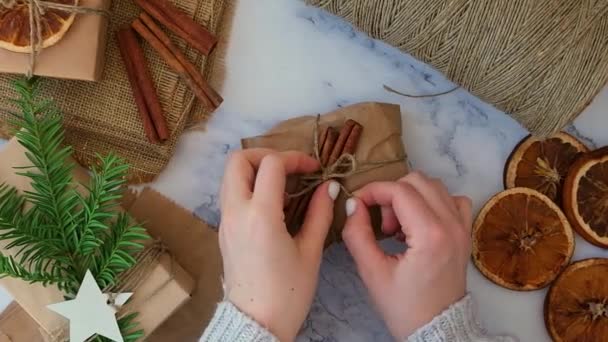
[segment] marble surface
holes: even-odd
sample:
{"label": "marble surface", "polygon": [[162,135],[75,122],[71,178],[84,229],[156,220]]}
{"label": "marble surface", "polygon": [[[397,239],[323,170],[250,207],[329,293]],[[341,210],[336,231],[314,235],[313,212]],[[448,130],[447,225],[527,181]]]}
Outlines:
{"label": "marble surface", "polygon": [[[304,114],[321,113],[361,101],[380,101],[400,104],[403,114],[404,139],[413,167],[445,180],[452,192],[471,196],[477,210],[493,194],[502,189],[502,170],[506,158],[516,143],[528,133],[507,116],[463,90],[439,97],[419,99],[404,98],[384,91],[384,84],[411,94],[437,93],[454,87],[441,74],[411,57],[355,31],[350,25],[319,10],[307,7],[297,0],[242,0],[237,8],[236,21],[226,62],[228,73],[223,94],[226,101],[203,130],[185,134],[170,165],[152,186],[214,224],[220,220],[217,194],[227,152],[239,148],[239,138],[260,134],[279,121]],[[298,341],[391,341],[386,329],[371,306],[365,290],[343,245],[335,245],[326,252],[322,266],[318,294]],[[516,293],[494,286],[471,267],[468,274],[469,288],[478,301],[481,320],[490,332],[497,334],[510,333],[522,341],[549,342],[542,318],[542,303],[546,292]],[[608,89],[604,89],[569,130],[591,146],[607,146],[608,104]],[[608,252],[593,247],[578,239],[575,257],[608,256]],[[382,242],[389,251],[401,248],[391,240]],[[0,306],[9,300],[7,295],[0,293]]]}

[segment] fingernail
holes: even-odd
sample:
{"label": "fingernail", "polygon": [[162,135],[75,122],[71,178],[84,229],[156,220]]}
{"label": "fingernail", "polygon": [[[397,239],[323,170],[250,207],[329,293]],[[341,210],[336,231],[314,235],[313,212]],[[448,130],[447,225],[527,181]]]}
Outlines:
{"label": "fingernail", "polygon": [[353,198],[349,198],[346,202],[346,212],[347,216],[351,216],[355,213],[357,205],[357,203],[355,199]]}
{"label": "fingernail", "polygon": [[331,181],[328,188],[328,192],[331,199],[335,201],[337,198],[339,194],[341,189],[339,183],[335,181]]}

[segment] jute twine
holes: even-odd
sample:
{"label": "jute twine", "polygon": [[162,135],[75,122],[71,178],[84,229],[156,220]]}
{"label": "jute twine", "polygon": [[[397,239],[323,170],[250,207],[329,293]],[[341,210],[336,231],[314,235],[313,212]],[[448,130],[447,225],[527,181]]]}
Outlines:
{"label": "jute twine", "polygon": [[608,81],[608,0],[557,1],[551,0],[521,0],[489,1],[467,0],[305,0],[310,4],[316,5],[348,20],[373,38],[380,39],[432,65],[453,81],[512,116],[536,135],[548,135],[559,130],[569,123],[585,108]]}
{"label": "jute twine", "polygon": [[[42,26],[41,19],[45,14],[48,9],[52,9],[77,14],[86,14],[109,15],[109,12],[104,10],[79,6],[77,5],[70,5],[39,0],[24,0],[27,4],[29,9],[30,47],[30,52],[29,67],[26,74],[28,78],[32,77],[35,67],[36,57],[42,46],[43,41],[42,34]],[[0,6],[11,9],[17,4],[17,0],[0,0]]]}
{"label": "jute twine", "polygon": [[[197,102],[189,89],[148,44],[142,43],[150,71],[162,105],[171,136],[170,140],[161,145],[148,142],[134,102],[132,92],[114,35],[119,28],[130,23],[142,10],[131,1],[113,0],[111,6],[111,19],[108,24],[107,32],[101,32],[107,39],[104,76],[101,82],[88,82],[45,78],[41,96],[55,99],[64,114],[64,125],[66,129],[66,144],[73,146],[75,159],[84,166],[89,168],[98,162],[97,154],[106,155],[111,152],[119,155],[130,164],[128,183],[139,183],[153,180],[164,168],[172,156],[178,139],[192,116],[204,121],[212,114]],[[173,3],[223,40],[228,38],[229,28],[224,26],[224,10],[229,3],[225,0],[180,0]],[[220,90],[223,79],[223,57],[225,50],[219,46],[210,56],[203,56],[169,32],[175,43],[203,73],[213,87]],[[11,116],[5,112],[16,110],[5,99],[16,97],[9,83],[16,76],[0,75],[0,122],[6,122]],[[10,136],[11,132],[2,131],[5,127],[0,123],[0,135]],[[110,0],[96,0],[100,3],[108,3]],[[63,39],[69,39],[70,30]]]}
{"label": "jute twine", "polygon": [[[144,250],[137,254],[135,266],[122,273],[119,278],[116,284],[107,287],[103,289],[103,293],[112,293],[116,295],[122,293],[136,291],[152,270],[156,265],[159,259],[163,254],[168,252],[167,248],[159,241],[154,241],[151,245],[147,246]],[[169,271],[170,277],[151,293],[136,302],[131,301],[121,307],[117,315],[117,319],[121,319],[134,312],[138,306],[152,298],[165,288],[174,278],[174,258],[171,256],[171,263]],[[50,341],[57,342],[69,341],[69,324],[64,324],[48,335]],[[110,301],[109,305],[114,305],[113,301],[116,297],[110,296]],[[86,341],[92,341],[95,337],[91,337]]]}
{"label": "jute twine", "polygon": [[[391,164],[406,161],[406,156],[389,160],[375,161],[370,161],[363,163],[359,163],[353,154],[344,153],[332,164],[328,166],[324,166],[321,162],[321,144],[319,140],[320,122],[320,115],[318,115],[313,129],[313,155],[322,167],[319,172],[299,177],[304,184],[304,188],[300,191],[286,196],[289,198],[297,198],[305,195],[315,190],[320,185],[329,180],[342,180],[358,174],[370,171]],[[339,183],[342,191],[349,197],[354,196],[343,184]]]}

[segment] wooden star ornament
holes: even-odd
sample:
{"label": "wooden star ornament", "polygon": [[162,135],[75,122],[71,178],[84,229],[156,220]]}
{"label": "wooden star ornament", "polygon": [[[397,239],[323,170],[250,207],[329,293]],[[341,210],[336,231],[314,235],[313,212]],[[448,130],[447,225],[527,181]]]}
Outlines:
{"label": "wooden star ornament", "polygon": [[111,295],[114,300],[113,306],[109,302],[110,295],[102,292],[90,271],[87,271],[77,295],[75,299],[49,305],[46,307],[70,320],[70,342],[81,342],[85,341],[90,337],[96,334],[107,338],[117,342],[124,342],[116,318],[117,306],[119,307],[125,303],[132,295],[132,293],[127,293]]}

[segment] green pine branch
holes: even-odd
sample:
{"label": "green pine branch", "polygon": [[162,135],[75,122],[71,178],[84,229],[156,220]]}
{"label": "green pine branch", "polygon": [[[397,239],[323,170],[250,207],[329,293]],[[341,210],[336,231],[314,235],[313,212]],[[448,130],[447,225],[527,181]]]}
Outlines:
{"label": "green pine branch", "polygon": [[[136,262],[134,255],[143,249],[142,241],[149,238],[142,227],[134,223],[128,215],[118,211],[128,167],[121,159],[113,155],[100,157],[99,166],[92,169],[90,183],[85,185],[75,184],[73,177],[74,164],[70,160],[72,148],[64,145],[64,133],[61,114],[52,101],[38,99],[40,83],[37,79],[15,81],[14,86],[19,98],[10,101],[19,109],[20,113],[12,113],[16,130],[15,136],[26,151],[27,158],[31,164],[17,168],[17,173],[30,179],[31,190],[20,193],[8,185],[0,184],[0,239],[11,252],[12,256],[0,255],[0,277],[13,277],[36,283],[53,284],[69,296],[75,295],[87,270],[91,270],[99,286],[103,288],[116,284],[121,273],[134,266]],[[118,320],[125,341],[134,341],[143,337],[143,332],[137,329],[133,314]],[[107,341],[99,336],[94,340]],[[84,188],[86,195],[80,193]]]}
{"label": "green pine branch", "polygon": [[16,262],[12,257],[8,257],[0,254],[0,277],[9,277],[18,278],[27,281],[31,283],[41,283],[44,285],[60,282],[62,279],[58,279],[52,274],[44,272],[31,272]]}
{"label": "green pine branch", "polygon": [[129,216],[125,214],[120,214],[107,235],[104,238],[103,245],[112,247],[102,249],[97,257],[93,259],[90,267],[101,287],[111,286],[115,284],[119,274],[134,266],[137,260],[132,256],[143,248],[142,244],[139,242],[148,238],[143,228],[137,225],[132,224]]}
{"label": "green pine branch", "polygon": [[102,237],[104,232],[108,230],[108,221],[112,219],[122,197],[122,192],[128,167],[122,160],[112,154],[106,157],[98,156],[101,162],[99,167],[93,169],[91,175],[91,183],[88,188],[88,193],[87,197],[80,197],[81,212],[79,213],[80,221],[77,226],[78,227],[77,236],[78,242],[76,249],[82,251],[82,254],[89,255],[95,251],[103,242]]}

